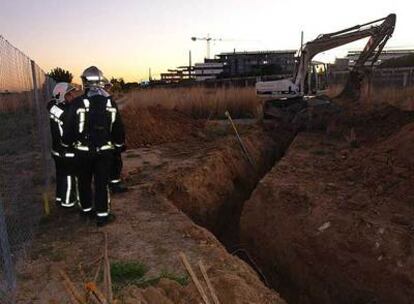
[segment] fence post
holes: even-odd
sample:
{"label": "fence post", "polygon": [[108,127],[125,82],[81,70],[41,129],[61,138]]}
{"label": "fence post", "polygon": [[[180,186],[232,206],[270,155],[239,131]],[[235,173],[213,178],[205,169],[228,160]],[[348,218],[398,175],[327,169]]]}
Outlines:
{"label": "fence post", "polygon": [[9,291],[13,294],[15,290],[16,286],[16,279],[11,253],[9,240],[8,235],[6,219],[2,201],[0,199],[0,247],[4,270],[5,277],[8,291]]}
{"label": "fence post", "polygon": [[31,59],[31,68],[32,74],[33,86],[35,105],[36,116],[38,129],[38,135],[40,144],[41,158],[43,164],[44,172],[44,188],[42,193],[44,208],[45,215],[48,216],[50,212],[50,207],[48,194],[50,189],[49,172],[50,169],[48,163],[47,155],[48,151],[46,146],[48,145],[45,123],[46,116],[42,118],[41,111],[46,111],[46,109],[41,106],[40,102],[39,89],[35,62]]}

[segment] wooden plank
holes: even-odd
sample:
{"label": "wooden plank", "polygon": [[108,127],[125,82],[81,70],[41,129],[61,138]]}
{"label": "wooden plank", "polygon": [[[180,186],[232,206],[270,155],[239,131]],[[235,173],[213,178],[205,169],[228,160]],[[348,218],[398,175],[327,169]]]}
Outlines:
{"label": "wooden plank", "polygon": [[105,231],[104,236],[104,279],[105,291],[107,300],[109,303],[113,303],[113,298],[112,281],[111,276],[110,263],[108,255],[108,241],[107,234]]}
{"label": "wooden plank", "polygon": [[90,282],[85,285],[85,286],[88,292],[90,292],[91,295],[92,293],[92,297],[91,299],[97,304],[108,304],[108,302],[103,294],[98,288],[94,282]]}
{"label": "wooden plank", "polygon": [[206,281],[207,285],[213,300],[214,304],[220,304],[219,300],[215,291],[214,287],[213,287],[209,278],[206,270],[202,261],[199,261],[199,267],[203,276],[205,281]]}
{"label": "wooden plank", "polygon": [[74,284],[69,277],[63,270],[59,270],[59,272],[63,279],[68,289],[72,294],[78,303],[83,304],[85,303],[84,299],[81,295],[77,289]]}
{"label": "wooden plank", "polygon": [[211,304],[202,286],[194,272],[186,256],[183,252],[180,252],[179,255],[185,267],[196,287],[205,304]]}

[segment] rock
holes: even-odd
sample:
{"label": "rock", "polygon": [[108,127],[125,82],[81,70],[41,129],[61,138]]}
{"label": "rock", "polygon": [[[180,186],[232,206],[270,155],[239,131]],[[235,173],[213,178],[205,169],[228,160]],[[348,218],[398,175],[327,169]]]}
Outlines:
{"label": "rock", "polygon": [[320,230],[318,231],[322,232],[328,229],[331,225],[331,223],[329,222],[327,222],[325,223],[317,229]]}

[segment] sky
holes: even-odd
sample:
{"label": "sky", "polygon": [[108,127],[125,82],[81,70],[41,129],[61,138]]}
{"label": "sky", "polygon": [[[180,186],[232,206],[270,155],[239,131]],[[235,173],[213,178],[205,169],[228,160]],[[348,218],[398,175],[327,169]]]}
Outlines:
{"label": "sky", "polygon": [[[128,81],[139,81],[147,79],[149,67],[154,77],[170,68],[188,64],[188,51],[192,51],[193,62],[202,62],[206,54],[206,43],[202,41],[191,41],[191,36],[204,37],[208,34],[213,38],[223,39],[211,44],[211,54],[233,51],[298,49],[300,45],[300,33],[303,29],[305,42],[314,39],[319,34],[331,32],[384,17],[390,13],[397,13],[397,23],[394,35],[388,42],[388,48],[414,48],[414,0],[349,0],[345,1],[325,0],[298,0],[294,1],[266,0],[84,0],[0,0],[0,34],[32,59],[46,71],[58,66],[71,71],[75,76],[74,82],[80,82],[79,76],[86,67],[96,64],[107,77],[122,77]],[[363,47],[364,41],[318,55],[315,60],[332,61],[336,57],[344,56],[347,50],[356,50]]]}

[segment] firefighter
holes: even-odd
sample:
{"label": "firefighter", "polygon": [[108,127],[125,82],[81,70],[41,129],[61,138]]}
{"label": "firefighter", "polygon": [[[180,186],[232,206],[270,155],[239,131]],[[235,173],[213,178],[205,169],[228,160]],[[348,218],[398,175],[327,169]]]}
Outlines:
{"label": "firefighter", "polygon": [[[84,88],[84,95],[76,99],[67,118],[69,127],[64,130],[64,143],[73,146],[78,156],[79,191],[80,199],[81,215],[85,217],[91,217],[93,214],[96,218],[97,226],[101,227],[115,220],[115,216],[110,211],[110,196],[108,187],[113,154],[116,149],[121,150],[124,145],[124,130],[120,114],[115,103],[104,89],[104,85],[105,79],[101,71],[97,67],[91,66],[85,70],[81,76]],[[94,182],[94,196],[92,193],[92,178]],[[94,205],[91,198],[94,197]]]}
{"label": "firefighter", "polygon": [[[122,155],[120,154],[126,150],[126,146],[125,145],[120,149],[115,149],[114,152],[113,157],[113,161],[111,166],[110,175],[109,188],[112,194],[121,193],[123,193],[127,191],[128,191],[128,189],[121,179],[121,174],[123,166]],[[111,83],[107,81],[104,86],[104,88],[109,94],[111,89],[112,85]]]}
{"label": "firefighter", "polygon": [[63,82],[56,84],[53,90],[53,99],[48,103],[47,108],[49,113],[52,143],[52,148],[51,152],[55,162],[56,174],[56,205],[68,208],[73,207],[78,202],[77,181],[74,170],[75,152],[69,147],[62,143],[65,115],[67,115],[70,104],[75,98],[75,88],[68,83]]}

